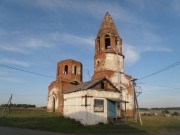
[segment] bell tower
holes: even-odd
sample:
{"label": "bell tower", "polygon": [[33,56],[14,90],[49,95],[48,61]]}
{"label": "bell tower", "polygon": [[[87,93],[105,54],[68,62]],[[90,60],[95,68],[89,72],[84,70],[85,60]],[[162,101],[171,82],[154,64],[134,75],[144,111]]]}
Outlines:
{"label": "bell tower", "polygon": [[94,65],[94,74],[92,78],[92,80],[93,80],[104,77],[108,78],[115,86],[117,86],[119,74],[125,73],[124,72],[124,57],[122,53],[122,40],[118,33],[114,23],[111,16],[107,11],[106,13],[103,20],[99,30],[96,37],[95,42],[95,46]]}

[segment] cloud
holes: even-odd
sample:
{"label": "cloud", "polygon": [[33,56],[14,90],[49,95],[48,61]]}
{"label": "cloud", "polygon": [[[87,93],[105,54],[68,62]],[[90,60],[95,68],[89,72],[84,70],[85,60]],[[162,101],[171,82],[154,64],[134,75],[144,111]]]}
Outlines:
{"label": "cloud", "polygon": [[3,51],[16,53],[25,54],[31,53],[31,52],[40,48],[51,48],[53,46],[50,38],[45,38],[48,37],[48,34],[45,33],[44,35],[37,35],[37,37],[31,36],[30,34],[26,34],[22,32],[12,31],[5,31],[5,29],[3,33],[5,38],[6,36],[11,37],[15,37],[17,38],[12,38],[9,40],[5,39],[5,40],[0,41],[0,50]]}
{"label": "cloud", "polygon": [[5,46],[0,46],[0,50],[11,52],[19,53],[23,54],[27,54],[28,52],[25,50],[24,49],[13,46],[9,46],[5,45],[7,46],[3,45]]}
{"label": "cloud", "polygon": [[168,48],[162,47],[157,47],[145,46],[147,47],[142,47],[139,49],[140,53],[148,52],[152,51],[153,52],[157,52],[155,51],[160,52],[172,52],[172,50]]}
{"label": "cloud", "polygon": [[142,54],[148,52],[172,52],[172,50],[168,48],[162,47],[146,46],[139,46],[133,45],[126,43],[123,46],[123,52],[125,56],[126,60],[125,58],[125,62],[129,65],[132,65],[136,63],[139,59],[140,60]]}
{"label": "cloud", "polygon": [[[14,41],[14,43],[7,41],[5,42],[7,43],[0,43],[0,50],[3,51],[17,53],[24,54],[28,54],[34,51],[35,50],[37,50],[41,48],[41,49],[44,48],[51,48],[53,46],[52,43],[47,40],[44,40],[36,38],[28,38],[24,40],[18,40]],[[20,37],[19,39],[21,39]]]}
{"label": "cloud", "polygon": [[16,78],[4,77],[0,77],[0,80],[11,82],[16,83],[23,83],[24,81]]}
{"label": "cloud", "polygon": [[53,36],[54,40],[59,41],[61,41],[61,43],[66,44],[76,45],[79,46],[83,45],[94,46],[94,38],[90,37],[83,37],[75,35],[64,33],[66,34],[62,33],[57,33],[57,32],[53,34]]}
{"label": "cloud", "polygon": [[[146,25],[150,26],[150,25],[147,21],[143,20],[141,16],[138,15],[140,14],[134,14],[136,13],[131,11],[127,8],[122,7],[119,2],[111,1],[112,2],[100,1],[79,1],[79,2],[72,0],[65,0],[67,1],[61,0],[37,0],[34,2],[29,2],[21,0],[21,2],[22,2],[28,5],[34,6],[38,8],[40,8],[44,10],[51,10],[55,11],[59,13],[62,10],[72,11],[73,12],[80,13],[84,12],[93,16],[97,18],[102,18],[107,11],[109,11],[113,18],[121,22],[127,22],[131,24]],[[140,7],[144,7],[146,5],[140,0],[137,2],[140,3],[141,3]],[[134,2],[130,2],[133,3],[135,4],[136,3]],[[138,5],[140,4],[136,4],[137,6]]]}
{"label": "cloud", "polygon": [[31,66],[30,65],[30,64],[26,62],[20,61],[13,59],[4,58],[0,58],[0,63],[5,64],[10,64],[22,66],[27,67]]}
{"label": "cloud", "polygon": [[130,65],[132,65],[136,63],[140,58],[140,53],[136,51],[136,50],[135,46],[130,45],[126,44],[122,47],[124,48],[123,51],[124,54],[126,59],[125,59],[127,64]]}
{"label": "cloud", "polygon": [[94,46],[94,42],[93,38],[89,38],[77,36],[69,34],[63,34],[62,37],[62,39],[66,42],[71,44],[84,45]]}
{"label": "cloud", "polygon": [[34,37],[30,38],[27,38],[27,39],[23,41],[24,42],[24,46],[23,43],[21,43],[21,47],[34,48],[32,49],[39,48],[49,48],[53,45],[47,43],[49,42],[49,41],[38,38],[32,38]]}

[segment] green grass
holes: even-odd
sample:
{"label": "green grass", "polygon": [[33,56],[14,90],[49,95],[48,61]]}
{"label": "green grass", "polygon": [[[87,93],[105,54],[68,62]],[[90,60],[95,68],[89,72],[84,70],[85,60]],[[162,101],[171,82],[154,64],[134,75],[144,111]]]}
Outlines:
{"label": "green grass", "polygon": [[180,117],[169,117],[171,118],[163,117],[154,117],[156,116],[150,117],[142,117],[143,125],[141,126],[137,123],[132,120],[129,120],[127,125],[118,125],[104,124],[92,126],[84,126],[80,124],[81,123],[74,120],[65,118],[61,115],[57,113],[49,113],[42,111],[28,111],[30,110],[23,111],[19,111],[15,110],[17,111],[11,113],[7,115],[4,115],[0,114],[0,126],[16,127],[23,128],[35,129],[51,131],[57,132],[70,133],[92,133],[107,134],[112,133],[110,134],[117,133],[129,133],[150,132],[171,131],[180,131]]}
{"label": "green grass", "polygon": [[147,132],[159,132],[166,131],[164,132],[169,131],[167,132],[174,131],[180,131],[180,116],[172,117],[155,116],[144,116],[142,117],[143,125],[141,126],[133,125],[133,127],[140,129],[138,130],[143,130]]}

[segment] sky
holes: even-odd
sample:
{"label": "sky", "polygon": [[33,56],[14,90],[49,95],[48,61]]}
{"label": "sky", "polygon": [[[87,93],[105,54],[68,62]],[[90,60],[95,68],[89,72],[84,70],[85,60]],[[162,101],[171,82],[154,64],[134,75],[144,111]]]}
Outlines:
{"label": "sky", "polygon": [[11,93],[13,94],[12,103],[21,104],[34,104],[38,106],[47,106],[48,87],[51,82],[55,80],[57,62],[67,59],[74,59],[83,63],[83,82],[89,81],[88,70],[91,77],[94,71],[93,67],[94,53],[94,40],[98,31],[105,14],[108,11],[112,17],[121,38],[123,42],[122,46],[125,57],[125,73],[133,77],[138,79],[137,84],[142,90],[142,94],[138,96],[139,106],[148,108],[155,107],[180,107],[180,64],[168,70],[143,79],[139,79],[151,74],[180,60],[179,50],[180,51],[180,0],[89,0],[4,0],[0,0],[0,64],[19,69],[46,75],[51,77],[40,76],[19,71],[0,66],[0,104],[7,103]]}

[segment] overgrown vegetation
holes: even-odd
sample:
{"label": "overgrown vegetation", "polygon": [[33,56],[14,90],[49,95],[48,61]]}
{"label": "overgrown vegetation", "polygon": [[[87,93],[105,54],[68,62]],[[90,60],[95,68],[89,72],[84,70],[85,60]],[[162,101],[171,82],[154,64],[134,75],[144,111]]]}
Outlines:
{"label": "overgrown vegetation", "polygon": [[13,107],[20,108],[18,107],[23,108],[36,108],[36,105],[26,104],[14,104],[8,105],[10,104],[1,104],[1,107],[10,107],[8,106]]}
{"label": "overgrown vegetation", "polygon": [[162,110],[166,109],[171,110],[180,110],[180,107],[170,107],[164,108],[160,107],[162,108],[141,108],[139,109],[143,111],[146,110],[146,111],[149,110]]}
{"label": "overgrown vegetation", "polygon": [[133,120],[132,119],[128,119],[128,124],[126,125],[120,125],[104,124],[100,124],[93,126],[85,126],[81,124],[81,123],[71,119],[65,118],[61,115],[57,113],[48,113],[44,111],[46,110],[26,109],[19,109],[15,108],[17,109],[12,109],[12,112],[9,114],[0,114],[0,126],[8,126],[23,128],[28,128],[32,129],[45,130],[58,132],[69,133],[97,133],[101,134],[126,133],[130,133],[149,132],[170,131],[180,131],[180,118],[179,116],[173,117],[168,117],[158,116],[148,117],[146,116],[142,117],[143,125],[141,126]]}

